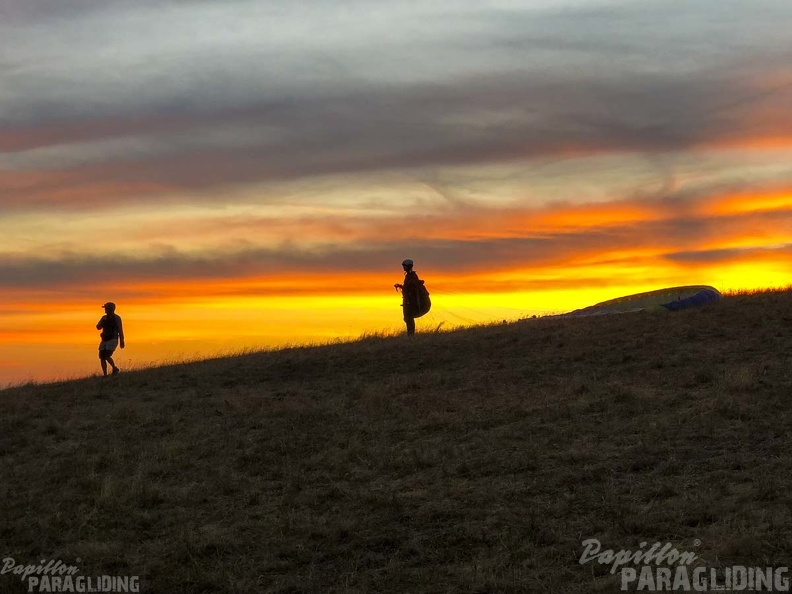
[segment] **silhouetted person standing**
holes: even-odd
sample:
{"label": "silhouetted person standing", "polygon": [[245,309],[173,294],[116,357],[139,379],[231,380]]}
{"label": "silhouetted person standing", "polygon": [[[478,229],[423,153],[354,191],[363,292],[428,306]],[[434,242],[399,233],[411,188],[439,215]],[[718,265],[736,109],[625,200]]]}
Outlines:
{"label": "silhouetted person standing", "polygon": [[107,363],[111,365],[113,375],[117,375],[120,370],[115,364],[112,356],[114,351],[120,345],[121,349],[125,348],[124,336],[121,318],[115,312],[116,305],[110,301],[101,306],[105,309],[105,314],[96,325],[97,330],[101,330],[101,341],[99,345],[99,357],[104,377],[108,375],[107,370]]}
{"label": "silhouetted person standing", "polygon": [[415,317],[418,312],[419,300],[418,292],[420,287],[420,281],[418,275],[413,269],[413,260],[409,259],[405,259],[402,263],[405,275],[403,284],[395,284],[394,286],[397,290],[401,289],[403,300],[402,304],[403,310],[403,318],[406,325],[408,335],[411,336],[415,334]]}

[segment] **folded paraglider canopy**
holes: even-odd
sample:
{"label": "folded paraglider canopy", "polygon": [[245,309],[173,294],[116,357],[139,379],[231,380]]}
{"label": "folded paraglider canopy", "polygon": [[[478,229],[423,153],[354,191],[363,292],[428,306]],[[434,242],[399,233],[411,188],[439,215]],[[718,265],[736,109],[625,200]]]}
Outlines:
{"label": "folded paraglider canopy", "polygon": [[667,311],[675,311],[703,305],[720,300],[722,296],[718,290],[710,286],[695,285],[669,288],[626,296],[603,302],[565,314],[569,316],[581,316],[631,312],[647,310]]}

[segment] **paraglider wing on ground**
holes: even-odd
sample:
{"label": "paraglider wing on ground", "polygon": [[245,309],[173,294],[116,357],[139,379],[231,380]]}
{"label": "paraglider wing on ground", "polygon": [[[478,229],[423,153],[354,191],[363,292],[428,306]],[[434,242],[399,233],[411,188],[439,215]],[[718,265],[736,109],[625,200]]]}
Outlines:
{"label": "paraglider wing on ground", "polygon": [[673,287],[621,297],[603,302],[565,314],[567,316],[582,316],[632,312],[648,310],[659,311],[677,311],[692,307],[696,307],[720,300],[722,296],[718,290],[710,286],[702,285]]}

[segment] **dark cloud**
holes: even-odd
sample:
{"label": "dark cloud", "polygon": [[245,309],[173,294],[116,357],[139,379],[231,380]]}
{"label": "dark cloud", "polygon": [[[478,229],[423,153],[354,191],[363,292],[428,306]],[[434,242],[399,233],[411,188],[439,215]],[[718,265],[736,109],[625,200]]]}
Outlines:
{"label": "dark cloud", "polygon": [[[16,26],[40,23],[44,21],[75,20],[93,12],[111,9],[105,0],[39,0],[32,2],[25,0],[4,0],[0,6],[0,16],[4,23]],[[126,0],[115,0],[116,9]]]}
{"label": "dark cloud", "polygon": [[[93,164],[80,164],[67,168],[71,178],[65,182],[60,174],[43,172],[41,183],[15,188],[12,172],[0,177],[0,202],[4,207],[41,205],[78,206],[83,199],[93,202],[91,187],[149,185],[156,200],[164,193],[188,190],[207,192],[229,185],[297,179],[326,174],[380,172],[505,161],[555,158],[570,154],[593,155],[614,152],[635,152],[654,155],[737,139],[749,141],[792,128],[792,120],[785,110],[784,120],[753,120],[751,130],[744,132],[721,107],[724,96],[745,95],[744,84],[713,77],[694,80],[660,75],[622,81],[601,81],[593,79],[530,81],[501,76],[483,76],[453,83],[389,89],[355,95],[275,103],[240,112],[166,117],[161,115],[131,120],[104,120],[44,128],[19,129],[5,135],[6,150],[58,142],[141,136],[141,147],[127,154],[110,153]],[[216,145],[216,138],[232,135],[241,126],[246,136],[236,148],[232,137]],[[792,90],[779,88],[771,98],[786,103]],[[77,146],[63,159],[77,159],[81,148]],[[71,187],[74,195],[66,202],[59,198]],[[213,135],[191,135],[200,130],[215,131]],[[57,178],[57,184],[47,183],[49,175]],[[146,201],[147,192],[137,198]]]}
{"label": "dark cloud", "polygon": [[[0,262],[0,287],[33,290],[43,288],[171,283],[190,285],[212,280],[250,278],[278,280],[286,277],[339,276],[361,273],[376,274],[398,269],[402,258],[412,257],[422,269],[447,274],[506,271],[515,268],[556,268],[560,275],[582,257],[604,263],[639,262],[643,256],[631,255],[651,247],[659,256],[646,257],[652,263],[657,258],[683,263],[727,261],[771,252],[763,249],[741,250],[698,248],[763,228],[788,228],[792,222],[792,211],[782,210],[712,218],[691,216],[602,227],[593,226],[566,232],[559,231],[520,237],[462,240],[401,236],[359,242],[352,247],[330,245],[309,249],[286,245],[279,248],[251,248],[230,252],[216,251],[199,254],[184,254],[175,249],[160,249],[159,255],[146,257],[87,255],[70,253],[10,258]],[[790,246],[785,246],[776,254],[789,256]],[[616,259],[610,254],[625,253]],[[350,287],[339,287],[343,290],[354,290]]]}
{"label": "dark cloud", "polygon": [[787,261],[792,260],[792,243],[775,247],[754,247],[722,249],[683,251],[670,253],[665,256],[668,260],[685,264],[714,264],[721,263],[726,264],[738,261],[749,261],[771,257]]}
{"label": "dark cloud", "polygon": [[[126,203],[160,199],[168,193],[190,192],[197,199],[214,200],[223,187],[326,175],[386,172],[619,152],[661,155],[694,147],[753,141],[790,134],[792,89],[787,66],[792,50],[782,17],[792,15],[788,2],[764,0],[750,9],[736,0],[673,4],[651,0],[624,5],[590,2],[540,9],[459,3],[440,21],[416,24],[428,8],[353,3],[339,7],[331,3],[179,2],[82,2],[63,0],[29,3],[16,0],[5,5],[8,48],[0,78],[0,208],[86,208],[107,203],[101,196],[114,193]],[[223,28],[249,21],[260,27],[260,35],[228,35]],[[277,33],[275,23],[290,32],[282,44],[266,41]],[[215,29],[206,25],[206,10],[222,21]],[[392,27],[382,27],[381,10],[392,16]],[[37,34],[42,41],[11,48]],[[316,38],[299,37],[307,25]],[[382,32],[382,40],[370,40],[371,30]]]}

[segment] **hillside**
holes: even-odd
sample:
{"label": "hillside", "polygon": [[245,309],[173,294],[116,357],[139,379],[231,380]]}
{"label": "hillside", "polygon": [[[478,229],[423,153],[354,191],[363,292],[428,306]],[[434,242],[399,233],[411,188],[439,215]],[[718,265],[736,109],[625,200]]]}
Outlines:
{"label": "hillside", "polygon": [[[0,392],[0,556],[26,565],[52,559],[79,567],[83,575],[139,576],[145,592],[610,592],[619,590],[619,576],[597,562],[579,563],[585,539],[597,538],[605,549],[638,549],[641,542],[671,543],[681,551],[694,551],[706,567],[787,565],[792,544],[792,511],[787,504],[792,460],[792,291],[731,296],[719,304],[673,314],[628,314],[575,319],[547,318],[414,337],[370,337],[353,343],[267,352],[55,384],[23,386]],[[27,584],[9,573],[0,576],[1,592],[27,592]]]}

